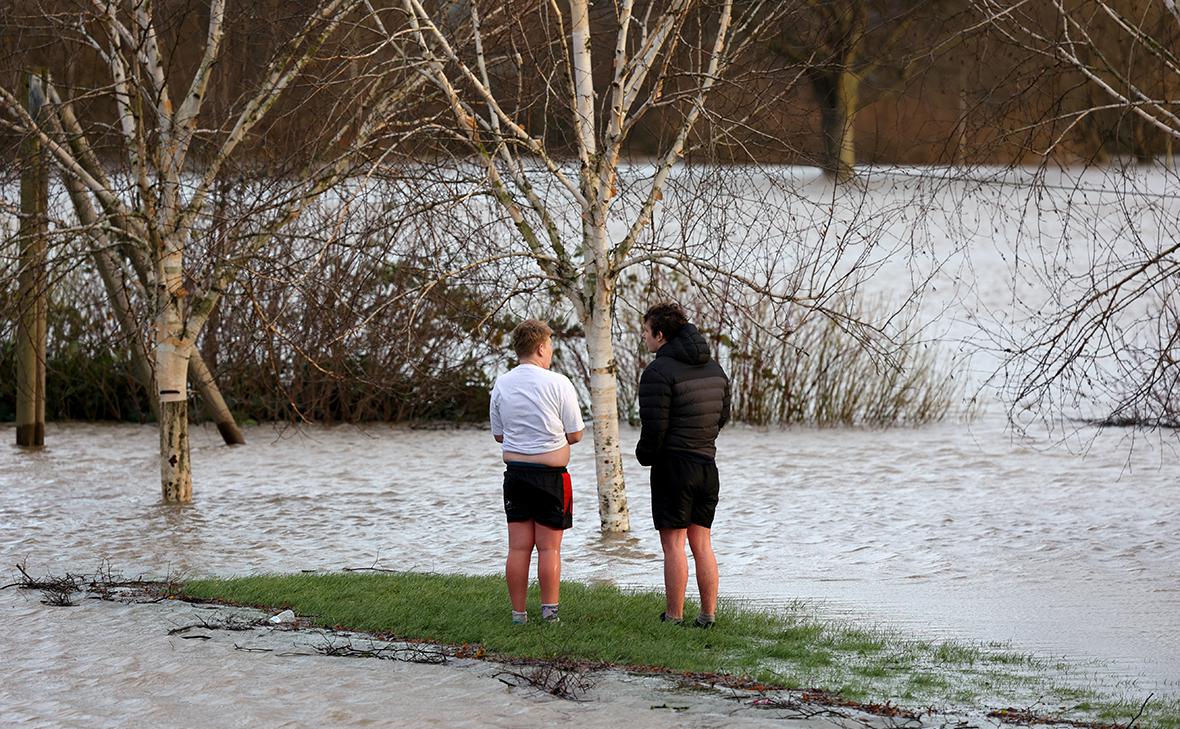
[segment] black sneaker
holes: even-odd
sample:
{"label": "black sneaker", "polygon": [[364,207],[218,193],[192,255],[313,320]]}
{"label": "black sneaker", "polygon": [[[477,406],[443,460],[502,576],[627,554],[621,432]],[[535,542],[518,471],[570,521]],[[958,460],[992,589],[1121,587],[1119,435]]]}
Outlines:
{"label": "black sneaker", "polygon": [[684,618],[674,619],[669,617],[665,611],[661,613],[660,617],[660,621],[669,623],[678,624],[682,624]]}
{"label": "black sneaker", "polygon": [[693,621],[693,626],[702,629],[710,629],[714,627],[715,622],[715,618],[705,618],[699,614]]}

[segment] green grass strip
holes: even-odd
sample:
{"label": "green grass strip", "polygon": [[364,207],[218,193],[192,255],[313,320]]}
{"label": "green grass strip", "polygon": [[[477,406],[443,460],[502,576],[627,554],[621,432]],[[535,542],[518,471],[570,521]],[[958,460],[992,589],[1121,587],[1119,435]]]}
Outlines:
{"label": "green grass strip", "polygon": [[[1088,686],[1065,665],[990,647],[908,640],[889,632],[821,620],[802,604],[771,612],[722,602],[714,629],[688,628],[696,608],[686,607],[686,626],[659,623],[663,602],[662,593],[625,591],[612,586],[562,582],[560,624],[550,625],[540,621],[536,587],[529,590],[530,624],[513,626],[503,577],[402,573],[349,573],[266,575],[239,578],[194,580],[183,585],[182,595],[193,600],[217,601],[274,610],[289,608],[316,625],[453,645],[480,644],[489,655],[506,658],[534,658],[653,667],[680,672],[716,673],[787,689],[818,688],[857,702],[882,703],[889,701],[913,707],[1040,707],[1038,713],[1082,720],[1130,721],[1143,698],[1123,697]],[[1180,729],[1180,699],[1173,697],[1151,704],[1135,725]]]}

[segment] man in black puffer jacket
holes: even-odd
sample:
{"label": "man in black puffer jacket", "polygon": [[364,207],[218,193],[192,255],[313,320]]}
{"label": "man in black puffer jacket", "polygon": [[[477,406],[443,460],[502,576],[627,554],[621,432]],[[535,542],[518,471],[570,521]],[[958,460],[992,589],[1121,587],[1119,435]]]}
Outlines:
{"label": "man in black puffer jacket", "polygon": [[648,350],[657,354],[640,379],[639,397],[642,432],[635,452],[640,464],[652,467],[651,481],[653,521],[660,534],[664,558],[666,609],[660,620],[681,623],[688,573],[685,545],[686,538],[693,554],[701,608],[694,625],[707,628],[714,624],[718,589],[718,568],[711,544],[711,527],[718,500],[719,482],[715,459],[715,439],[730,417],[730,383],[723,369],[711,358],[708,344],[679,304],[668,302],[654,305],[644,315],[643,334]]}

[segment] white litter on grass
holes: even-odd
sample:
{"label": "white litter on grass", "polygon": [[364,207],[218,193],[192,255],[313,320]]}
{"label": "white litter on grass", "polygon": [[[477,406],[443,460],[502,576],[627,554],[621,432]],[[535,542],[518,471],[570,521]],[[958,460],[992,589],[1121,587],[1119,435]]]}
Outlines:
{"label": "white litter on grass", "polygon": [[289,609],[280,612],[272,616],[268,620],[269,623],[276,624],[291,623],[295,621],[296,617],[293,611]]}

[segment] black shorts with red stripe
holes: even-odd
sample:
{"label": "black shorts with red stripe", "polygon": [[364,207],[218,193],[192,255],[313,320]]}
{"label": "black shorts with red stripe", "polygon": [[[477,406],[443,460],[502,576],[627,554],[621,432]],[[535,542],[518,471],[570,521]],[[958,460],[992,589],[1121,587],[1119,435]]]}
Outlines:
{"label": "black shorts with red stripe", "polygon": [[545,526],[556,529],[569,529],[572,525],[572,487],[569,475],[565,467],[553,467],[525,462],[510,462],[506,466],[503,488],[505,513],[509,523],[532,520]]}

